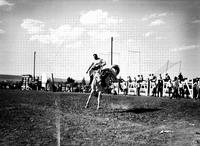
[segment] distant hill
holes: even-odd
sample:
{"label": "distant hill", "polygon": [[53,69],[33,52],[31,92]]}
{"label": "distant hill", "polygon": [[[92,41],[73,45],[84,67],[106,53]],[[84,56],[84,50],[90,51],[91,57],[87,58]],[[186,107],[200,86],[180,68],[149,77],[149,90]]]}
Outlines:
{"label": "distant hill", "polygon": [[[66,82],[68,80],[66,79],[58,78],[54,78],[54,81],[57,82]],[[83,81],[81,80],[75,80],[75,82],[81,83]],[[90,82],[86,80],[86,83],[88,83]]]}
{"label": "distant hill", "polygon": [[0,81],[6,81],[4,80],[9,81],[21,81],[22,80],[22,76],[18,75],[10,75],[0,74]]}
{"label": "distant hill", "polygon": [[66,79],[58,78],[54,78],[54,82],[66,82],[68,80]]}

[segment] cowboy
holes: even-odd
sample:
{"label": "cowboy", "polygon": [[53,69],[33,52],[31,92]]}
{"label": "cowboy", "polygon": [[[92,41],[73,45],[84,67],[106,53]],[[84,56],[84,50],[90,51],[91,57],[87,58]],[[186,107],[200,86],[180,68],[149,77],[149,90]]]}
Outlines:
{"label": "cowboy", "polygon": [[94,60],[88,69],[86,73],[90,72],[89,73],[90,79],[89,86],[91,84],[94,77],[94,74],[98,72],[100,73],[104,65],[105,67],[106,63],[103,59],[99,58],[97,54],[93,54]]}
{"label": "cowboy", "polygon": [[[85,108],[87,108],[89,104],[91,98],[94,94],[94,97],[96,94],[98,98],[97,99],[98,102],[97,107],[97,111],[99,108],[100,104],[100,100],[102,96],[102,92],[105,91],[106,91],[106,87],[102,86],[102,81],[101,83],[102,79],[101,76],[106,76],[106,78],[110,81],[106,82],[106,86],[107,85],[112,81],[118,78],[116,76],[119,74],[120,70],[119,66],[118,65],[114,65],[110,68],[108,68],[101,71],[100,73],[98,72],[94,74],[94,78],[91,84],[91,91],[86,103]],[[100,77],[100,81],[99,79]]]}

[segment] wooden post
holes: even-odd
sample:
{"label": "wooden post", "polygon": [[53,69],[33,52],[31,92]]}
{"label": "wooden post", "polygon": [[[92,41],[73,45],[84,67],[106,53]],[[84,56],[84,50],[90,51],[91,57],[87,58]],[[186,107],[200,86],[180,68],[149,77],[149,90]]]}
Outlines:
{"label": "wooden post", "polygon": [[33,81],[35,81],[35,67],[36,55],[36,51],[34,51],[34,61],[33,74]]}
{"label": "wooden post", "polygon": [[111,65],[113,65],[113,37],[111,37]]}
{"label": "wooden post", "polygon": [[179,70],[179,74],[181,71],[181,67],[182,61],[180,61]]}
{"label": "wooden post", "polygon": [[166,69],[166,73],[167,73],[169,65],[169,61],[168,59]]}
{"label": "wooden post", "polygon": [[52,74],[52,89],[54,93],[54,88],[55,88],[54,84],[54,80],[53,73]]}

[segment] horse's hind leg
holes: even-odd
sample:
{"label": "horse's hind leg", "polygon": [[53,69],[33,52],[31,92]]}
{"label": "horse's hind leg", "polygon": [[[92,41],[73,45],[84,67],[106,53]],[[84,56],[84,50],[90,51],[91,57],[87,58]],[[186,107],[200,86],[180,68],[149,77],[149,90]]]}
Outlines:
{"label": "horse's hind leg", "polygon": [[88,108],[88,106],[90,99],[94,93],[93,89],[90,94],[86,103],[85,108]]}
{"label": "horse's hind leg", "polygon": [[100,90],[98,93],[98,97],[97,101],[98,99],[97,111],[99,109],[100,105],[100,99],[102,95]]}

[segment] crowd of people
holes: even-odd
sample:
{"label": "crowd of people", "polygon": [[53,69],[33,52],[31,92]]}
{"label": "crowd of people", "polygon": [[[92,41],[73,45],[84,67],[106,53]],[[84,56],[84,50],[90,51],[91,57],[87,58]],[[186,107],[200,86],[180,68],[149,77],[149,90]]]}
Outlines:
{"label": "crowd of people", "polygon": [[[192,87],[188,87],[191,86],[187,84],[187,78],[184,78],[182,74],[183,73],[181,73],[173,78],[172,79],[168,73],[166,73],[164,78],[160,73],[159,76],[157,76],[153,74],[149,74],[149,76],[147,80],[145,80],[143,79],[143,75],[138,75],[138,76],[133,78],[133,80],[132,81],[130,76],[127,77],[126,87],[128,88],[128,84],[133,81],[136,85],[136,90],[137,96],[140,96],[140,91],[142,83],[145,81],[149,84],[147,85],[150,86],[152,90],[150,92],[150,96],[161,97],[163,96],[163,92],[166,92],[167,92],[169,97],[172,98],[178,98],[176,99],[185,98],[189,98],[190,95],[191,97],[191,93],[189,92],[193,92],[193,96],[192,98],[196,99],[200,99],[200,80],[199,78],[193,79],[193,86],[193,90],[191,91],[188,89]],[[124,82],[124,80],[120,79],[119,80],[120,83]],[[164,85],[165,87],[165,91],[163,90]],[[127,90],[128,89],[124,89],[125,93]]]}
{"label": "crowd of people", "polygon": [[164,82],[167,82],[166,87],[167,85],[167,91],[169,95],[170,98],[185,98],[183,97],[189,98],[189,93],[190,95],[189,88],[184,80],[186,80],[181,73],[180,73],[177,78],[175,75],[174,79],[171,79],[168,73],[166,73],[164,79],[160,73],[158,78],[155,76],[151,79],[150,80],[153,85],[154,83],[153,91],[152,95],[155,96],[162,97],[163,95],[163,90]]}
{"label": "crowd of people", "polygon": [[[186,81],[188,79],[183,77],[182,73],[179,73],[179,75],[172,78],[170,76],[167,72],[163,78],[161,74],[160,73],[159,76],[157,76],[153,74],[149,74],[149,76],[147,80],[146,81],[148,82],[148,86],[150,86],[152,90],[150,91],[150,95],[153,96],[163,97],[163,92],[167,92],[169,97],[172,98],[179,98],[177,99],[184,98],[189,98],[189,96],[193,95],[193,97],[191,98],[200,99],[200,79],[196,78],[197,79],[193,79],[193,87],[189,87],[189,86]],[[136,83],[136,92],[139,97],[140,95],[140,93],[141,85],[144,80],[143,75],[137,75],[139,76],[133,78],[133,81],[130,76],[127,77],[127,81],[126,81],[120,77],[119,78],[118,80],[119,84],[119,88],[125,92],[126,95],[128,92],[128,87],[130,82],[132,82]],[[94,60],[88,69],[86,73],[89,73],[90,78],[90,82],[89,85],[92,83],[93,77],[96,72],[101,72],[102,69],[106,64],[105,60],[99,58],[97,54],[93,54]],[[121,85],[120,84],[122,83],[126,83],[125,88],[122,89]],[[166,87],[165,89],[168,91],[164,91],[163,88],[165,85]],[[189,88],[193,88],[192,93],[191,92],[189,89]],[[102,78],[102,83],[104,83],[103,80]]]}
{"label": "crowd of people", "polygon": [[3,81],[0,81],[0,89],[21,89],[22,83],[21,81],[14,82],[10,81],[5,81],[7,80]]}

